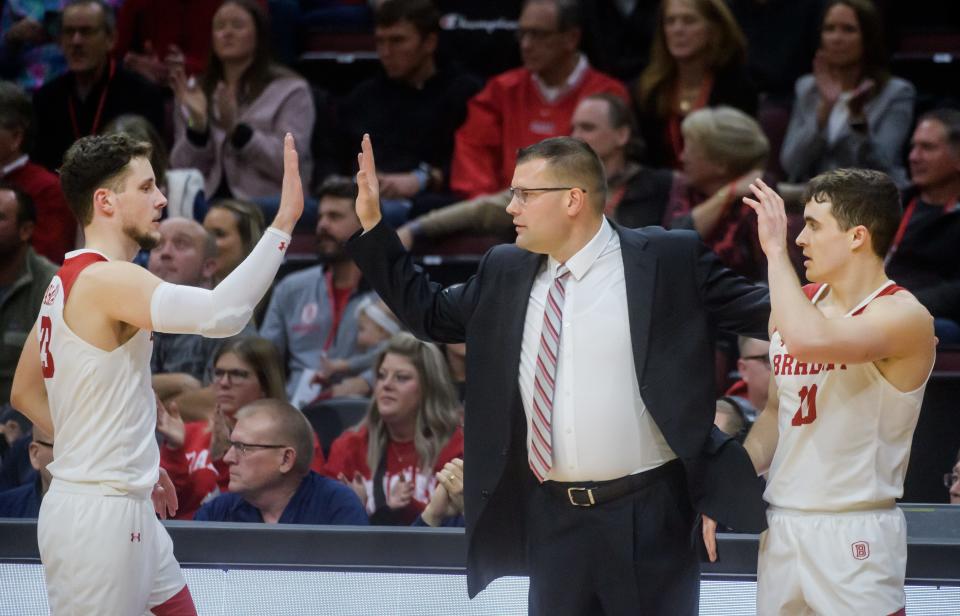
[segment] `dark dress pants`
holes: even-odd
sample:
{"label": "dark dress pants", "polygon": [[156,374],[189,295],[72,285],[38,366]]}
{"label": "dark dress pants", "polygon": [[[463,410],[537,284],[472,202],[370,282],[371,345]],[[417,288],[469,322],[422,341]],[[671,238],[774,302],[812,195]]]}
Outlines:
{"label": "dark dress pants", "polygon": [[696,616],[699,611],[700,568],[695,534],[695,515],[689,501],[684,476],[681,472],[671,474],[633,493],[593,507],[577,507],[537,484],[530,472],[526,517],[528,565],[530,574],[529,614],[537,616],[639,616]]}

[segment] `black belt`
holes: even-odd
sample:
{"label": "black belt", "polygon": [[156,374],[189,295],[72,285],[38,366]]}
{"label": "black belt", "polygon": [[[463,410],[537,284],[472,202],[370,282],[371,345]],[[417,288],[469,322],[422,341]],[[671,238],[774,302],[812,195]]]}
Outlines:
{"label": "black belt", "polygon": [[593,482],[565,482],[547,481],[540,485],[553,495],[567,501],[574,506],[589,507],[602,504],[616,499],[644,488],[656,482],[673,475],[680,476],[683,466],[679,459],[674,459],[660,466],[650,470],[607,481]]}

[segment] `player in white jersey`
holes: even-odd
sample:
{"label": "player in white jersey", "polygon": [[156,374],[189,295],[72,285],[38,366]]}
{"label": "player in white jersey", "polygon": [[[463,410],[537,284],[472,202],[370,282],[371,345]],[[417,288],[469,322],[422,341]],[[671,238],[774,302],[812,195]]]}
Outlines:
{"label": "player in white jersey", "polygon": [[905,605],[906,528],[895,499],[902,495],[904,478],[923,393],[936,354],[932,316],[912,295],[886,278],[883,259],[900,225],[900,200],[895,184],[882,172],[854,169],[825,173],[811,180],[805,196],[805,226],[795,241],[803,250],[807,278],[814,283],[802,288],[787,254],[787,223],[782,199],[760,179],[751,187],[755,198],[743,200],[757,212],[760,242],[766,255],[771,296],[771,382],[768,403],[744,444],[759,473],[767,472],[768,531],[760,538],[757,606],[758,614],[884,615],[902,613]]}
{"label": "player in white jersey", "polygon": [[274,278],[304,204],[294,140],[288,134],[283,145],[284,175],[280,207],[272,226],[245,260],[213,290],[167,284],[131,262],[140,248],[152,248],[159,240],[159,220],[166,201],[158,189],[149,159],[150,147],[123,135],[84,137],[70,148],[61,167],[61,183],[69,205],[84,227],[87,248],[69,253],[45,295],[37,322],[23,349],[13,383],[11,402],[45,431],[54,435],[54,460],[48,468],[53,478],[40,510],[37,535],[53,614],[196,614],[193,602],[173,553],[172,543],[156,514],[176,511],[176,496],[168,479],[165,490],[154,489],[159,480],[159,452],[154,433],[157,415],[149,368],[153,331],[223,337],[239,333]]}

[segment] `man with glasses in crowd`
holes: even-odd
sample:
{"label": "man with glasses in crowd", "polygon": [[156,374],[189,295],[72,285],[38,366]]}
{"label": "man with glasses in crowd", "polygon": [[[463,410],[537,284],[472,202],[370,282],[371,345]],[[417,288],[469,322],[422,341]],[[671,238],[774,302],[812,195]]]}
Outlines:
{"label": "man with glasses in crowd", "polygon": [[450,184],[452,191],[471,197],[498,192],[507,187],[514,168],[517,149],[530,145],[545,138],[570,134],[572,114],[581,99],[591,94],[609,91],[629,101],[627,91],[619,81],[592,68],[579,49],[581,35],[578,0],[525,0],[520,14],[517,33],[523,66],[492,77],[484,88],[468,104],[467,119],[456,133]]}
{"label": "man with glasses in crowd", "polygon": [[221,495],[201,507],[193,518],[199,521],[214,521],[305,524],[334,524],[369,525],[365,509],[353,491],[348,486],[309,470],[314,453],[313,430],[305,416],[290,404],[274,399],[264,399],[251,403],[237,412],[237,422],[231,434],[230,447],[223,459],[230,467],[229,493]]}
{"label": "man with glasses in crowd", "polygon": [[733,396],[738,397],[749,403],[748,418],[752,423],[756,418],[756,414],[766,406],[769,389],[770,370],[769,347],[769,341],[739,336],[738,341],[738,350],[739,356],[736,364],[740,379],[725,392],[725,396]]}
{"label": "man with glasses in crowd", "polygon": [[83,136],[99,134],[111,120],[125,113],[136,113],[145,117],[161,134],[164,128],[163,91],[137,74],[125,68],[111,56],[116,34],[115,16],[112,9],[101,0],[68,0],[63,8],[60,32],[60,44],[67,63],[67,72],[48,82],[34,94],[37,133],[34,159],[52,171],[59,167],[64,153],[73,142]]}

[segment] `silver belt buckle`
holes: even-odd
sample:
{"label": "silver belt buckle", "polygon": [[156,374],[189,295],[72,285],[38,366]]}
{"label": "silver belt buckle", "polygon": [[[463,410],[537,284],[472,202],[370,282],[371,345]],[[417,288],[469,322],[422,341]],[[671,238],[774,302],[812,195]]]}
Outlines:
{"label": "silver belt buckle", "polygon": [[[592,488],[574,487],[569,487],[567,490],[569,502],[575,506],[588,507],[596,504],[593,493]],[[588,503],[577,502],[574,497],[574,492],[585,492],[589,500]]]}

